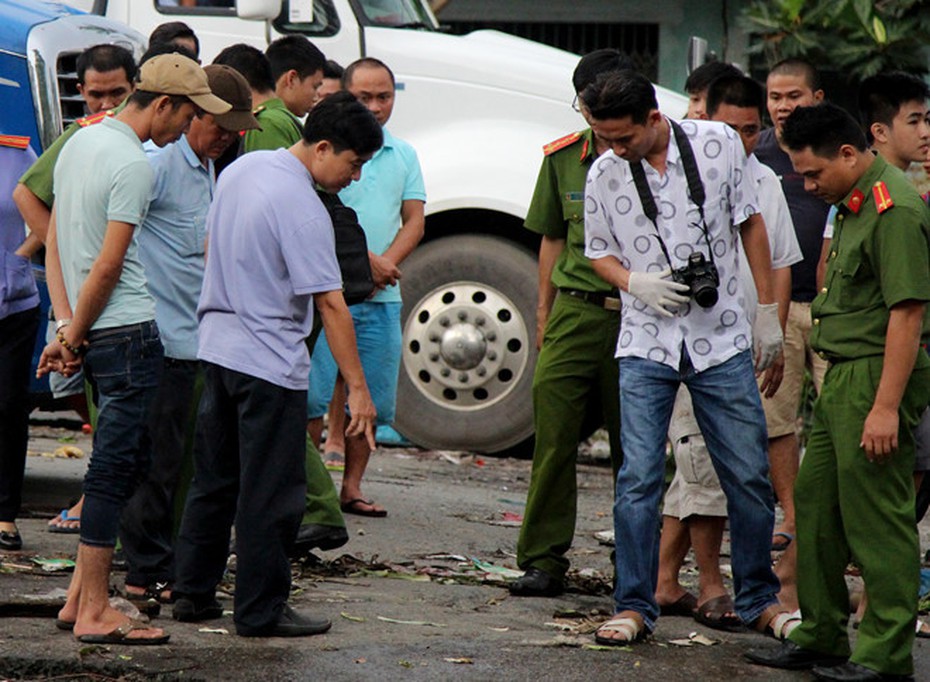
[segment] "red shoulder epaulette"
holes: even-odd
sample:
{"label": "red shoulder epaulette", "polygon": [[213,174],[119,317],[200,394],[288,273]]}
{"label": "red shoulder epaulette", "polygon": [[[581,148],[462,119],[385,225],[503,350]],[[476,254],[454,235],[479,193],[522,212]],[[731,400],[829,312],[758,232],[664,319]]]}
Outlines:
{"label": "red shoulder epaulette", "polygon": [[0,134],[0,146],[14,148],[24,150],[29,146],[30,141],[30,137],[26,136],[10,135],[4,135]]}
{"label": "red shoulder epaulette", "polygon": [[76,122],[79,126],[85,127],[96,124],[102,121],[106,118],[115,115],[111,109],[106,111],[103,111],[77,119]]}
{"label": "red shoulder epaulette", "polygon": [[885,183],[880,181],[873,184],[873,195],[875,199],[877,212],[881,214],[894,206],[894,202],[891,197]]}
{"label": "red shoulder epaulette", "polygon": [[582,132],[575,132],[570,134],[549,143],[543,146],[544,155],[548,156],[578,141],[582,136]]}

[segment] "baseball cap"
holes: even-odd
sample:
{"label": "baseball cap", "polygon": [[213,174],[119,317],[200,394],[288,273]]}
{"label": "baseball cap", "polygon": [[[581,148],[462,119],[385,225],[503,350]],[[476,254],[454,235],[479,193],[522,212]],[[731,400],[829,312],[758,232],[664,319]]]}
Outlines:
{"label": "baseball cap", "polygon": [[137,90],[166,95],[175,95],[186,96],[195,104],[208,113],[216,115],[228,112],[231,108],[230,104],[212,93],[206,73],[194,60],[176,53],[158,55],[148,60],[140,68]]}
{"label": "baseball cap", "polygon": [[236,132],[253,129],[261,130],[259,122],[251,112],[252,102],[251,89],[246,79],[235,69],[227,65],[213,64],[204,67],[211,91],[232,106],[231,110],[226,113],[214,116],[216,124],[227,131]]}

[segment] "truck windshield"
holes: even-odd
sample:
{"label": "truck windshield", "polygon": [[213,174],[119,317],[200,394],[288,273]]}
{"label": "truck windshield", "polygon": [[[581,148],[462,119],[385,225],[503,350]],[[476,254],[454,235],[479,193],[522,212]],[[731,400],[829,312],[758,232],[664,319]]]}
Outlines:
{"label": "truck windshield", "polygon": [[420,28],[428,30],[436,30],[435,20],[420,0],[357,0],[357,5],[364,21],[368,25],[401,28]]}

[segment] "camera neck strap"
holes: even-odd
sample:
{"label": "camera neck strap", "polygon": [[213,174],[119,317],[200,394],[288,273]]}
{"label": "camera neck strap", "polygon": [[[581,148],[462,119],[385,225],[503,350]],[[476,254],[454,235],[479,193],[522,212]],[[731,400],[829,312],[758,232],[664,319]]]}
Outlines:
{"label": "camera neck strap", "polygon": [[[714,263],[714,256],[709,240],[708,229],[706,225],[703,206],[706,198],[704,185],[701,179],[691,144],[686,134],[678,123],[670,119],[667,119],[677,144],[685,173],[690,199],[697,206],[701,222],[701,226],[708,248],[710,262]],[[652,223],[656,231],[656,237],[665,256],[671,266],[672,262],[666,246],[660,235],[657,223],[658,215],[658,209],[643,168],[642,161],[630,163],[630,168],[633,178],[645,215]]]}

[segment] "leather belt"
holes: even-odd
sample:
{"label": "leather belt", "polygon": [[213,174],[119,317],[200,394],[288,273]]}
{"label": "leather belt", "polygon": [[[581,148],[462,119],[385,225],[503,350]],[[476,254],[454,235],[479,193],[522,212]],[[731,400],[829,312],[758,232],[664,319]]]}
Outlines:
{"label": "leather belt", "polygon": [[559,288],[560,293],[576,298],[595,305],[609,311],[621,311],[621,301],[619,297],[609,295],[604,293],[596,292],[590,292],[581,290],[566,288]]}

